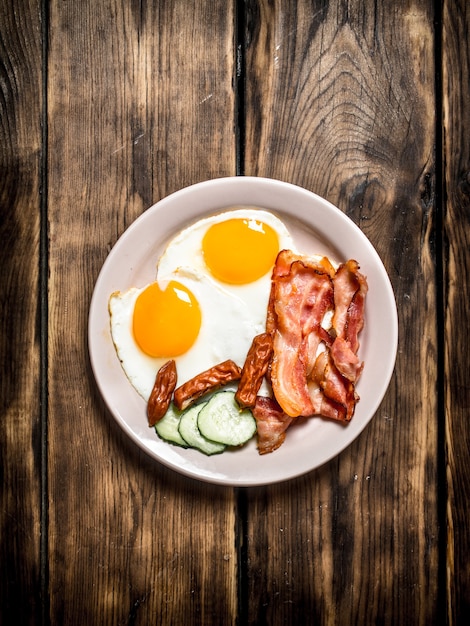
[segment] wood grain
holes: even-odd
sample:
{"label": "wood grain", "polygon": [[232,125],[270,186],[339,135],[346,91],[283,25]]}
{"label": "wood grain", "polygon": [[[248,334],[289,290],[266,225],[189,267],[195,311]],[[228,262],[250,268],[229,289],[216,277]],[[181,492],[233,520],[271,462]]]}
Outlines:
{"label": "wood grain", "polygon": [[445,400],[448,498],[447,525],[448,618],[448,624],[461,624],[468,620],[470,613],[470,541],[468,529],[470,505],[470,490],[468,480],[470,440],[470,386],[468,380],[468,362],[470,351],[468,331],[470,324],[470,148],[469,144],[470,128],[469,102],[470,48],[468,37],[470,26],[470,8],[466,2],[450,1],[444,3],[443,20],[443,94],[444,186],[446,198],[444,222],[445,354]]}
{"label": "wood grain", "polygon": [[[470,613],[469,524],[470,494],[467,480],[470,450],[468,365],[470,209],[469,9],[465,0],[427,0],[322,2],[307,0],[195,0],[74,2],[27,0],[0,3],[0,351],[2,362],[0,376],[0,624],[197,624],[345,624],[463,624]],[[390,389],[370,425],[346,451],[313,473],[274,487],[233,490],[188,480],[150,460],[116,425],[98,393],[88,360],[87,317],[93,286],[106,256],[123,231],[154,202],[187,184],[236,172],[279,178],[311,189],[339,206],[367,235],[380,254],[393,284],[399,313],[399,353]],[[237,101],[236,84],[245,98]]]}
{"label": "wood grain", "polygon": [[437,395],[437,346],[435,306],[435,259],[432,239],[435,215],[434,180],[433,36],[431,3],[375,3],[373,11],[366,2],[324,3],[274,1],[249,3],[246,97],[246,174],[271,176],[302,185],[334,202],[362,228],[381,256],[393,283],[399,312],[399,354],[391,387],[369,428],[339,458],[300,480],[248,494],[248,594],[250,603],[247,623],[300,623],[306,614],[317,624],[432,623],[438,614],[438,562],[437,445]]}
{"label": "wood grain", "polygon": [[14,7],[9,3],[0,10],[0,321],[0,353],[2,360],[0,379],[0,547],[0,623],[32,624],[36,614],[40,616],[41,596],[40,524],[41,520],[41,430],[39,367],[40,357],[40,304],[38,286],[39,267],[41,159],[42,83],[42,56],[39,2],[30,1]]}
{"label": "wood grain", "polygon": [[49,338],[50,367],[49,464],[50,500],[50,610],[52,623],[72,623],[78,614],[85,624],[181,624],[234,623],[237,609],[234,491],[192,482],[148,460],[115,425],[98,396],[87,358],[87,315],[93,286],[106,255],[124,229],[149,206],[171,191],[207,178],[235,173],[235,150],[233,125],[234,97],[230,80],[234,67],[233,40],[233,7],[225,2],[184,2],[142,3],[115,0],[110,2],[50,3],[49,106],[50,333]]}

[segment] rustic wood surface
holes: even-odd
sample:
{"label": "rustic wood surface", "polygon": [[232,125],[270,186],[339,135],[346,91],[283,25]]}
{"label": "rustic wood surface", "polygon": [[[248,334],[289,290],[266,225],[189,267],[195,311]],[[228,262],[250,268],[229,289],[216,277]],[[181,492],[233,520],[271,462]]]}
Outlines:
{"label": "rustic wood surface", "polygon": [[42,122],[44,113],[43,92],[43,54],[40,23],[40,8],[35,1],[14,8],[2,6],[0,10],[1,88],[0,111],[0,192],[1,212],[0,233],[1,249],[0,276],[1,328],[0,339],[2,364],[0,378],[1,393],[0,444],[1,489],[0,494],[0,623],[34,623],[33,615],[39,624],[42,618],[42,599],[45,586],[41,584],[42,564],[40,543],[44,492],[42,488],[45,463],[42,444],[43,422],[41,383],[44,367],[41,357],[44,346],[44,321],[40,307],[41,290],[46,288],[40,267],[41,231],[44,204],[41,195],[43,189]]}
{"label": "rustic wood surface", "polygon": [[[468,383],[470,243],[470,43],[470,9],[464,0],[426,0],[322,2],[307,0],[164,0],[160,2],[24,0],[0,6],[1,383],[0,624],[271,624],[465,624],[470,613],[469,514],[470,387]],[[121,234],[146,208],[175,190],[203,180],[237,174],[267,176],[299,184],[336,204],[363,230],[380,254],[393,285],[399,314],[399,346],[394,377],[374,420],[351,446],[317,471],[276,486],[232,489],[189,480],[151,460],[127,438],[108,413],[96,387],[88,360],[87,317],[94,284],[105,258]]]}
{"label": "rustic wood surface", "polygon": [[470,488],[468,477],[470,445],[470,386],[467,373],[470,353],[469,331],[470,323],[470,117],[468,104],[470,100],[470,5],[464,0],[444,3],[442,40],[443,84],[442,118],[443,130],[443,192],[442,196],[443,230],[442,254],[443,266],[444,307],[443,346],[444,385],[443,396],[445,420],[445,450],[447,501],[445,522],[447,527],[446,560],[448,571],[448,591],[447,606],[449,622],[457,624],[470,616],[470,532],[469,528]]}

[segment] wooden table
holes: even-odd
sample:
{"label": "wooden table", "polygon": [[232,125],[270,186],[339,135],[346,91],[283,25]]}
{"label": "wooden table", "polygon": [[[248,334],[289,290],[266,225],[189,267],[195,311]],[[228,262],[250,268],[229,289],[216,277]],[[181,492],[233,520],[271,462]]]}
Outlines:
{"label": "wooden table", "polygon": [[[464,0],[335,1],[290,0],[92,0],[74,1],[20,0],[2,3],[0,14],[1,74],[1,422],[1,624],[215,624],[462,624],[470,613],[469,506],[470,388],[468,384],[470,235],[470,5]],[[380,254],[393,285],[399,314],[399,346],[395,372],[387,394],[371,423],[353,444],[326,465],[302,477],[278,485],[250,488],[221,487],[189,479],[156,463],[129,440],[109,414],[97,390],[88,359],[87,318],[94,282],[114,242],[140,214],[165,195],[195,182],[230,175],[267,176],[304,186],[336,204],[362,229]]]}

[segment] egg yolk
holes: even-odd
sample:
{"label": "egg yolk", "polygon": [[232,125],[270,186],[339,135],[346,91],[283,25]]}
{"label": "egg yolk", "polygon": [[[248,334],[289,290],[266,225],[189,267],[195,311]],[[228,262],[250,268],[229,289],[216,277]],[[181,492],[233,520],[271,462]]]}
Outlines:
{"label": "egg yolk", "polygon": [[174,357],[185,353],[194,343],[198,335],[201,324],[201,313],[199,305],[196,299],[189,289],[176,281],[170,281],[163,291],[156,282],[151,284],[142,291],[136,299],[133,316],[133,331],[136,342],[145,353],[153,357]]}
{"label": "egg yolk", "polygon": [[279,242],[277,234],[269,225],[254,219],[230,219],[210,226],[203,238],[202,249],[206,265],[214,277],[225,283],[234,284],[243,284],[252,282],[260,278],[271,270],[279,250]]}

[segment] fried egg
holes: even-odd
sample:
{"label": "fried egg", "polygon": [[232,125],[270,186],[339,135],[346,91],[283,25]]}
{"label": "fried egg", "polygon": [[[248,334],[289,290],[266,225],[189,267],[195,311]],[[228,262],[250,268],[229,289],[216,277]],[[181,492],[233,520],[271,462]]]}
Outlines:
{"label": "fried egg", "polygon": [[226,291],[243,300],[248,308],[253,319],[265,319],[271,284],[271,274],[278,252],[283,249],[295,250],[293,239],[283,222],[275,215],[265,210],[247,207],[229,210],[222,213],[204,218],[183,230],[169,242],[158,262],[157,271],[159,276],[168,276],[181,267],[190,267],[210,277]]}
{"label": "fried egg", "polygon": [[152,390],[158,369],[171,358],[175,359],[179,385],[216,364],[229,359],[242,366],[254,336],[264,332],[271,284],[271,273],[278,252],[283,248],[294,249],[293,239],[284,224],[272,213],[254,208],[239,208],[202,219],[178,233],[167,245],[158,262],[155,281],[143,287],[133,287],[126,291],[113,293],[108,301],[112,339],[126,376],[140,395],[147,401]]}
{"label": "fried egg", "polygon": [[[208,278],[190,269],[177,271],[163,288],[157,283],[152,283],[142,288],[132,288],[124,292],[115,292],[110,297],[109,308],[112,338],[122,366],[130,382],[141,396],[147,401],[153,387],[158,369],[170,358],[174,358],[177,366],[178,385],[218,363],[230,359],[242,365],[254,336],[263,330],[264,320],[259,324],[251,319],[248,309],[241,300],[222,290]],[[152,319],[152,312],[157,308],[163,312],[159,320]],[[138,313],[139,301],[151,312]],[[178,297],[183,305],[179,310]],[[152,333],[156,323],[157,333]],[[158,299],[164,293],[159,306]],[[188,302],[190,292],[192,301]]]}

